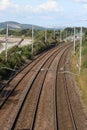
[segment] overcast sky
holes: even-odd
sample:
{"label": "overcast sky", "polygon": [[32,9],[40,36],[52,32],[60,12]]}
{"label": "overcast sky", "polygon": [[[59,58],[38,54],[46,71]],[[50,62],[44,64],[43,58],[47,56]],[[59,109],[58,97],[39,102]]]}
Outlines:
{"label": "overcast sky", "polygon": [[85,21],[87,18],[87,0],[0,0],[0,22],[9,21],[16,21],[16,22],[32,24],[43,26],[50,26],[67,25],[76,25],[80,26],[82,25],[87,26],[87,21]]}

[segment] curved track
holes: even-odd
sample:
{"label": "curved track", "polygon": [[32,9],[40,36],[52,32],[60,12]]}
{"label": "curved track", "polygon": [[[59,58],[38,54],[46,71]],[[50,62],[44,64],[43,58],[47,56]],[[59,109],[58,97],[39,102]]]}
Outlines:
{"label": "curved track", "polygon": [[64,129],[71,130],[77,130],[76,121],[75,123],[74,115],[72,109],[71,103],[70,101],[70,97],[68,91],[66,77],[65,71],[66,73],[65,67],[67,63],[66,60],[69,52],[70,51],[66,52],[65,57],[62,58],[59,65],[58,69],[57,84],[57,102],[58,114],[57,112],[58,118],[59,130],[66,130]]}
{"label": "curved track", "polygon": [[[67,87],[65,75],[60,72],[61,70],[61,66],[63,66],[66,61],[67,54],[70,52],[68,51],[71,46],[71,44],[62,45],[64,44],[51,50],[45,53],[29,64],[22,70],[12,79],[9,82],[1,91],[0,94],[0,118],[1,116],[0,125],[0,129],[7,130],[14,130],[12,129],[19,130],[69,130],[77,130],[75,122],[74,117],[70,103]],[[64,109],[63,107],[65,107],[65,111]]]}

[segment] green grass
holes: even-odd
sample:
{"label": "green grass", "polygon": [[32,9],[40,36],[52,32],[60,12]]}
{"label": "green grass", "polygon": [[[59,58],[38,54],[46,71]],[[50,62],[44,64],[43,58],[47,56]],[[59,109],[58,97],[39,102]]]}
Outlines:
{"label": "green grass", "polygon": [[83,45],[82,51],[82,55],[86,55],[87,53],[87,45]]}
{"label": "green grass", "polygon": [[87,105],[87,70],[83,72],[82,71],[80,75],[77,79],[79,87],[82,92],[82,97],[85,104]]}
{"label": "green grass", "polygon": [[[81,94],[84,103],[87,105],[87,42],[84,42],[82,48],[82,63],[80,76],[76,76],[76,79],[78,86],[82,93],[82,96]],[[76,49],[76,56],[75,54],[72,58],[72,66],[74,73],[77,73],[78,72],[78,68],[76,66],[79,52],[79,46],[77,46]]]}

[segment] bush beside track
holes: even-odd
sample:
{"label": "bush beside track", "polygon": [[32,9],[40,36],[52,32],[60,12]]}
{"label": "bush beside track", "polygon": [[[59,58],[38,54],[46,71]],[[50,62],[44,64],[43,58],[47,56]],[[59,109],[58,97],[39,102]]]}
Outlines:
{"label": "bush beside track", "polygon": [[[38,37],[38,34],[35,38],[34,45],[34,52],[32,55],[31,49],[31,45],[23,46],[24,47],[15,46],[10,49],[8,49],[8,59],[6,63],[5,58],[5,51],[3,51],[0,55],[0,81],[7,80],[15,74],[15,72],[19,70],[27,63],[32,60],[33,60],[34,57],[38,54],[48,50],[54,46],[56,46],[57,41],[49,36],[49,38],[45,44],[44,39],[45,41],[44,36],[44,35],[41,36],[40,34]],[[16,71],[12,71],[8,69],[5,68],[9,68],[15,70],[16,70]]]}

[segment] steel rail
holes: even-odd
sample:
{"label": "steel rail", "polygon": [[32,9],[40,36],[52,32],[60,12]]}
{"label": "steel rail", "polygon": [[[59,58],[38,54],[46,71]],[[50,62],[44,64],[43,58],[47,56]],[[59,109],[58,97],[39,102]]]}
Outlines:
{"label": "steel rail", "polygon": [[[36,105],[34,112],[33,119],[32,120],[32,124],[30,130],[33,130],[34,128],[36,117],[39,103],[41,94],[43,89],[43,85],[48,71],[49,69],[45,71],[45,76],[43,78],[42,84],[40,88],[39,93],[37,98]],[[19,116],[21,111],[26,99],[27,99],[28,94],[30,90],[28,90],[27,94],[24,99],[24,100],[21,105],[18,112],[13,124],[10,130],[13,130],[14,129]],[[37,75],[39,75],[40,71],[40,69],[38,73],[36,76],[36,77],[32,83],[30,89],[32,87],[34,82],[37,77]],[[52,63],[54,58],[52,58],[53,55],[51,57],[52,59],[52,62],[50,62],[48,69]],[[58,55],[59,52],[58,51],[56,55],[55,53],[55,58],[57,54]],[[44,65],[41,67],[42,69],[45,64],[44,62]],[[60,49],[60,51],[61,51],[61,50]],[[50,60],[50,57],[49,58]],[[46,60],[46,62],[47,62],[47,61]]]}
{"label": "steel rail", "polygon": [[[73,112],[70,100],[70,98],[68,90],[66,77],[66,73],[63,73],[61,74],[63,74],[64,86],[65,95],[68,108],[69,118],[70,116],[71,123],[73,130],[77,130],[76,122],[75,121]],[[66,52],[65,57],[63,62],[66,63],[67,56],[69,52],[70,51]],[[66,70],[64,65],[64,70],[63,71],[65,72]],[[60,72],[59,70],[58,75],[62,72]],[[60,65],[61,67],[61,63],[60,61]],[[62,62],[62,64],[63,64],[63,63]],[[59,68],[60,70],[60,67]]]}
{"label": "steel rail", "polygon": [[[9,93],[9,95],[8,93],[6,98],[6,95],[4,99],[1,99],[4,101],[0,102],[0,110],[2,108],[4,104],[13,92],[21,81],[24,79],[22,78],[26,78],[25,77],[31,70],[35,65],[35,64],[27,71],[26,75],[25,73],[24,75],[18,82],[12,89]],[[58,50],[52,50],[55,51],[51,54],[50,58],[53,54],[54,53],[61,49],[62,47],[58,48],[56,49]],[[36,63],[37,65],[38,63],[38,61],[39,61],[43,58],[40,58]],[[44,57],[48,55],[45,54],[46,55],[41,57],[46,58]],[[0,94],[2,94],[4,92],[2,91]],[[47,53],[48,54],[51,52]],[[28,66],[27,65],[27,67],[28,67]],[[26,69],[26,68],[25,67],[25,69]],[[9,83],[10,83],[10,82],[9,81]]]}
{"label": "steel rail", "polygon": [[[12,75],[12,79],[11,77],[6,84],[2,87],[1,86],[0,91],[2,91],[4,87],[5,87],[17,76],[20,72],[24,71],[25,68],[26,70],[26,66],[27,67],[33,63],[33,60],[30,62],[21,69],[18,71],[17,72],[13,77]],[[44,52],[34,59],[35,62],[37,59],[37,64],[38,62],[38,61],[46,55],[47,55],[48,52],[49,54],[48,50],[46,54],[46,51],[44,54]],[[54,50],[56,48],[50,48]],[[33,67],[35,64],[32,66]],[[49,49],[49,51],[50,51],[50,50]],[[42,54],[43,54],[43,55],[42,56]],[[40,58],[40,59],[39,60],[39,58]]]}
{"label": "steel rail", "polygon": [[56,119],[57,129],[55,130],[59,130],[58,121],[58,114],[57,101],[57,97],[58,99],[57,94],[57,78],[59,73],[58,72],[60,68],[59,66],[61,61],[61,60],[66,52],[66,50],[67,52],[70,47],[71,49],[71,46],[69,46],[63,53],[60,58],[58,63],[56,71],[55,84],[55,111]]}
{"label": "steel rail", "polygon": [[[27,97],[30,90],[34,83],[34,82],[39,74],[41,70],[41,69],[42,68],[43,68],[46,62],[49,62],[47,61],[51,58],[52,58],[53,61],[52,55],[53,57],[53,54],[49,57],[50,58],[46,60],[42,67],[41,67],[38,72],[37,75],[36,75],[34,80],[33,80],[29,90],[27,92],[26,96],[24,98],[22,103],[16,116],[13,124],[11,128],[13,130],[18,119],[18,117],[21,111]],[[34,118],[36,114],[37,106],[38,106],[41,93],[43,84],[45,79],[45,77],[47,73],[47,71],[46,71],[42,84],[40,88],[37,100],[35,109],[34,114]],[[58,51],[55,52],[58,53]],[[55,53],[54,54],[55,56]],[[49,66],[50,66],[50,65],[49,64]]]}
{"label": "steel rail", "polygon": [[[71,120],[73,128],[73,130],[77,130],[77,128],[74,116],[71,103],[69,94],[67,86],[66,74],[64,72],[64,80],[65,84],[64,87],[66,95],[66,97],[68,108],[70,115]],[[65,66],[64,69],[65,71]]]}
{"label": "steel rail", "polygon": [[[22,71],[23,71],[29,66],[33,63],[33,60],[35,62],[36,60],[36,62],[29,70],[29,71],[34,67],[36,63],[38,63],[38,61],[47,55],[50,51],[50,50],[54,51],[55,49],[55,47],[53,47],[49,50],[45,51],[37,56],[37,57],[26,65],[22,68],[20,70],[16,70],[18,71],[11,77],[13,78],[10,78],[6,84],[2,86],[3,85],[1,85],[2,87],[0,89],[1,92],[5,87],[7,87],[12,80],[20,73],[22,73]],[[59,44],[60,49],[61,47],[63,46]],[[0,85],[1,84],[3,83],[0,83]],[[66,46],[66,45],[65,44],[65,46]],[[26,75],[26,74],[25,73],[25,75]]]}
{"label": "steel rail", "polygon": [[[44,86],[42,86],[39,97],[38,98],[36,109],[34,115],[34,116],[30,130],[34,130],[35,124],[37,113],[38,107],[40,100],[41,95],[43,87]],[[57,115],[56,110],[56,103],[53,104],[55,104],[54,107],[54,111],[56,118],[55,116],[56,120],[55,125],[55,130],[58,130],[58,125],[57,118],[58,120],[56,113]],[[55,88],[54,92],[55,90],[54,94],[54,102],[56,102],[56,96],[55,95],[56,89],[55,89],[56,85],[54,83],[54,90]],[[47,73],[49,69],[47,70],[46,68],[46,73]],[[56,80],[56,75],[55,77],[55,82]],[[44,78],[43,85],[45,80]],[[62,52],[64,53],[66,51]],[[63,49],[64,49],[64,48],[63,47]],[[56,54],[56,56],[57,56],[57,55]],[[62,56],[61,55],[61,57],[62,57]],[[53,62],[53,61],[52,60],[52,62]],[[58,63],[59,65],[59,62]],[[52,63],[51,62],[51,64],[52,64]],[[50,67],[50,66],[49,65],[49,67]],[[62,54],[62,55],[63,55],[63,54]]]}

